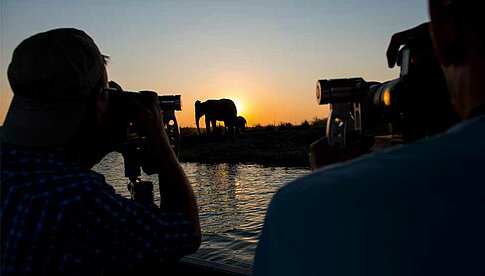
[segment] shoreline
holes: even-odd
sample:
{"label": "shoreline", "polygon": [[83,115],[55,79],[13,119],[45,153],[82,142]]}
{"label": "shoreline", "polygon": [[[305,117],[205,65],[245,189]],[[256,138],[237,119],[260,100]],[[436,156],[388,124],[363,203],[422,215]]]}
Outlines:
{"label": "shoreline", "polygon": [[287,167],[310,168],[308,157],[309,144],[322,137],[325,133],[323,127],[297,127],[254,130],[250,130],[242,136],[210,136],[193,134],[187,135],[181,135],[179,157],[179,161],[184,162],[194,162],[211,164],[222,163],[236,164],[240,163],[245,164],[256,164],[264,166],[278,166]]}

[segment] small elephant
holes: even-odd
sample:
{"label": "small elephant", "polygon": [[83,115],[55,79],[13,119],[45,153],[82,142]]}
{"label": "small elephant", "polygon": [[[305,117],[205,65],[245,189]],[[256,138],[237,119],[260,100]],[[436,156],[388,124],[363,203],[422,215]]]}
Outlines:
{"label": "small elephant", "polygon": [[246,123],[247,123],[246,119],[242,116],[237,116],[236,121],[236,135],[241,135],[245,133]]}
{"label": "small elephant", "polygon": [[197,131],[200,136],[199,119],[205,115],[206,133],[210,135],[210,127],[212,123],[213,132],[216,127],[216,121],[223,121],[225,126],[229,129],[229,133],[234,134],[236,124],[237,112],[236,106],[232,100],[228,99],[220,99],[216,100],[208,100],[204,102],[197,100],[195,103],[195,115]]}

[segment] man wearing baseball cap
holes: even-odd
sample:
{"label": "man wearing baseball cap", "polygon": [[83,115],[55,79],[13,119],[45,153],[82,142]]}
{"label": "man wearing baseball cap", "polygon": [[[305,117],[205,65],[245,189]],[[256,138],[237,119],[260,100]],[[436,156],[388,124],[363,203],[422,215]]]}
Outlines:
{"label": "man wearing baseball cap", "polygon": [[14,95],[1,132],[1,275],[34,274],[50,275],[55,274],[72,275],[116,271],[136,271],[160,268],[198,249],[201,237],[196,201],[191,187],[171,148],[164,130],[156,94],[150,95],[151,105],[143,104],[132,99],[132,107],[138,115],[140,125],[149,136],[152,164],[159,176],[161,198],[160,207],[154,204],[144,204],[119,196],[105,181],[103,176],[89,169],[113,149],[111,143],[124,139],[109,127],[108,110],[109,97],[104,88],[108,87],[105,59],[92,39],[83,31],[71,28],[61,28],[40,33],[26,39],[15,49],[8,70],[8,78]]}

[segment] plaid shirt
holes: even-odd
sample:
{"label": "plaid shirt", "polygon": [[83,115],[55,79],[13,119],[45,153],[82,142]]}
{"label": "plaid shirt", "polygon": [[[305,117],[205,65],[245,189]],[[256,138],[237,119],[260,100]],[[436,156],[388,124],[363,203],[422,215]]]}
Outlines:
{"label": "plaid shirt", "polygon": [[115,194],[114,189],[106,183],[103,176],[92,171],[84,169],[75,163],[69,162],[59,150],[37,150],[1,143],[1,275],[36,274],[50,275],[55,274],[71,275],[76,274],[90,274],[95,271],[115,268],[121,270],[160,265],[180,258],[194,249],[193,236],[190,231],[190,222],[186,220],[182,214],[163,212],[155,206],[143,206],[134,201]]}

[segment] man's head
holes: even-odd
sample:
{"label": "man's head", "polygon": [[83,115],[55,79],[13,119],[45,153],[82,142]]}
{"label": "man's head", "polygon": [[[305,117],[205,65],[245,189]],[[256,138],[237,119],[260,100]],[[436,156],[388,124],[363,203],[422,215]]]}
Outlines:
{"label": "man's head", "polygon": [[70,28],[62,28],[37,34],[21,42],[14,51],[11,63],[8,68],[8,77],[14,95],[2,129],[2,141],[14,144],[32,147],[41,147],[60,146],[66,144],[76,133],[87,112],[93,112],[93,106],[96,102],[100,88],[107,85],[107,77],[105,68],[104,59],[94,41],[83,31]]}
{"label": "man's head", "polygon": [[482,10],[480,5],[481,1],[469,0],[429,0],[429,10],[431,21],[430,27],[436,54],[440,61],[448,86],[453,103],[459,114],[464,118],[468,117],[473,109],[485,104],[485,89],[483,77],[485,73],[485,28],[482,19]]}

